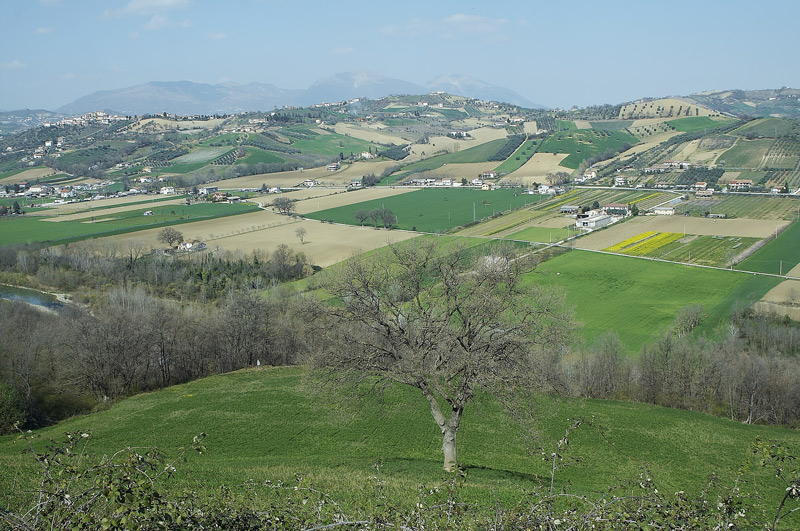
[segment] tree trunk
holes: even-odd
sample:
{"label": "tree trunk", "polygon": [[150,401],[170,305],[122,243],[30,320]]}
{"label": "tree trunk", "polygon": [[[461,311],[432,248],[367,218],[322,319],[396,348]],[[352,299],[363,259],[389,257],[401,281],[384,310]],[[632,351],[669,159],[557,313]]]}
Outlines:
{"label": "tree trunk", "polygon": [[430,406],[432,415],[443,435],[443,442],[442,449],[444,456],[444,470],[450,472],[454,471],[457,465],[457,433],[460,425],[460,421],[463,411],[463,406],[453,407],[452,411],[449,418],[445,417],[435,396],[431,393],[429,389],[422,387],[422,391]]}
{"label": "tree trunk", "polygon": [[450,472],[454,471],[457,465],[457,427],[454,429],[448,426],[442,428],[443,438],[443,444],[442,448],[444,455],[444,470]]}

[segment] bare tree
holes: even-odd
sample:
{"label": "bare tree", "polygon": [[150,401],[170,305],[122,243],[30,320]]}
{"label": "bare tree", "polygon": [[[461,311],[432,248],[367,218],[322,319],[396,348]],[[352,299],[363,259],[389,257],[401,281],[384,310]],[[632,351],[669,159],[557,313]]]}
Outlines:
{"label": "bare tree", "polygon": [[295,209],[295,202],[291,198],[285,197],[278,197],[273,201],[272,206],[278,210],[281,214],[288,215]]}
{"label": "bare tree", "polygon": [[298,227],[295,231],[296,236],[298,237],[302,245],[303,243],[304,245],[304,240],[307,233],[306,229],[303,227]]}
{"label": "bare tree", "polygon": [[464,247],[441,248],[435,240],[414,244],[390,246],[390,252],[377,256],[352,258],[340,272],[326,281],[324,286],[341,301],[342,305],[319,304],[320,311],[335,321],[337,326],[325,326],[331,337],[314,356],[315,366],[323,368],[334,381],[359,388],[366,380],[374,390],[394,382],[418,389],[428,402],[433,417],[443,436],[444,468],[451,471],[456,465],[456,438],[464,409],[479,389],[498,394],[533,386],[538,377],[537,354],[547,349],[558,349],[566,340],[572,321],[560,294],[540,287],[521,283],[522,261],[513,260],[510,248],[498,247],[495,255],[476,260]]}
{"label": "bare tree", "polygon": [[362,226],[366,220],[370,219],[371,215],[370,211],[365,209],[359,209],[352,214],[359,222]]}
{"label": "bare tree", "polygon": [[160,231],[158,235],[158,240],[172,247],[180,243],[184,240],[182,233],[172,227],[166,227]]}

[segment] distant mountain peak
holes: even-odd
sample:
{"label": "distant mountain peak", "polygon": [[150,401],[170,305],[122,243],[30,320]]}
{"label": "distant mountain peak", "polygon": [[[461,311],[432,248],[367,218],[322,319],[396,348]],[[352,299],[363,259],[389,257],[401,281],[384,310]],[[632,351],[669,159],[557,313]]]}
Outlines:
{"label": "distant mountain peak", "polygon": [[352,72],[342,72],[318,79],[307,90],[283,89],[271,84],[255,83],[242,84],[231,82],[211,84],[188,81],[154,81],[120,89],[99,91],[81,98],[59,108],[58,112],[69,114],[80,114],[100,109],[112,110],[120,114],[137,115],[165,112],[190,115],[199,114],[232,113],[246,111],[267,111],[286,106],[307,106],[318,103],[342,101],[360,97],[378,99],[391,95],[420,95],[436,90],[478,99],[499,101],[529,107],[538,107],[510,89],[496,86],[467,76],[452,74],[440,76],[424,86],[404,80],[385,76],[371,69],[360,69]]}

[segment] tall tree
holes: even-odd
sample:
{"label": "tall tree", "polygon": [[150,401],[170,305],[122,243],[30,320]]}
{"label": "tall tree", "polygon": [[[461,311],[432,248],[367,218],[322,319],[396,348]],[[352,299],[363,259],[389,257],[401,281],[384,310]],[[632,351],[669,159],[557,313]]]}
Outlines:
{"label": "tall tree", "polygon": [[416,387],[428,402],[431,413],[443,436],[444,469],[453,470],[457,459],[457,436],[464,409],[479,390],[500,394],[531,386],[538,378],[538,354],[545,350],[561,348],[571,328],[572,320],[559,293],[520,282],[525,260],[515,259],[510,248],[498,247],[492,255],[476,258],[461,246],[440,247],[434,239],[415,245],[393,245],[384,256],[352,257],[338,275],[329,277],[324,285],[342,305],[319,304],[320,311],[339,326],[325,326],[331,337],[313,359],[335,381],[360,387],[366,380],[372,390],[393,383]]}

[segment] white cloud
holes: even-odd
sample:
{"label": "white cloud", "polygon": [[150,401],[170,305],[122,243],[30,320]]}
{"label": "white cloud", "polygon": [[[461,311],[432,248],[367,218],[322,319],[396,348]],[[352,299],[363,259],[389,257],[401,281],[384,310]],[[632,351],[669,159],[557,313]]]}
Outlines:
{"label": "white cloud", "polygon": [[140,36],[139,32],[135,31],[133,31],[128,34],[128,36],[129,38],[134,40],[139,38]]}
{"label": "white cloud", "polygon": [[349,54],[354,52],[356,50],[352,47],[347,46],[343,47],[338,47],[330,50],[330,53],[334,55],[344,55]]}
{"label": "white cloud", "polygon": [[223,40],[227,38],[227,34],[223,32],[209,34],[207,34],[208,39],[213,40]]}
{"label": "white cloud", "polygon": [[77,77],[75,73],[71,72],[67,72],[67,73],[62,74],[61,78],[65,80],[73,79]]}
{"label": "white cloud", "polygon": [[184,28],[188,28],[192,26],[193,22],[191,20],[187,19],[184,20],[180,22],[180,26]]}
{"label": "white cloud", "polygon": [[163,13],[174,10],[188,8],[191,4],[191,0],[132,0],[121,9],[109,9],[104,12],[103,16],[109,18],[116,18],[133,15],[144,16],[150,16]]}
{"label": "white cloud", "polygon": [[166,17],[162,15],[156,14],[151,17],[147,23],[143,25],[143,29],[150,31],[155,31],[159,30],[164,29],[172,25],[171,21]]}
{"label": "white cloud", "polygon": [[36,35],[45,35],[50,33],[54,31],[56,29],[52,27],[40,27],[35,30]]}
{"label": "white cloud", "polygon": [[426,36],[437,35],[448,39],[465,36],[501,37],[509,23],[507,19],[457,13],[440,20],[431,20],[419,18],[413,18],[402,24],[392,24],[380,28],[379,32],[385,35]]}
{"label": "white cloud", "polygon": [[8,62],[0,63],[0,67],[4,69],[16,69],[25,68],[27,65],[23,63],[16,59],[15,59],[10,62]]}
{"label": "white cloud", "polygon": [[501,33],[503,28],[509,22],[505,19],[496,19],[475,15],[470,15],[459,13],[443,19],[443,26],[442,30],[445,35],[449,37],[460,35],[484,35]]}

